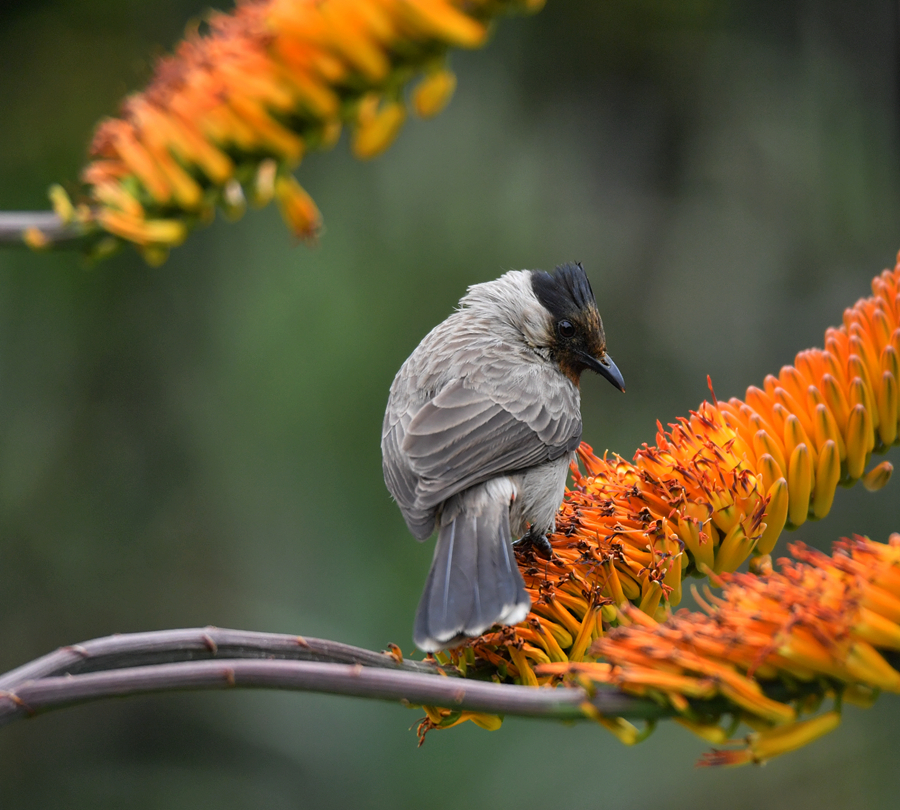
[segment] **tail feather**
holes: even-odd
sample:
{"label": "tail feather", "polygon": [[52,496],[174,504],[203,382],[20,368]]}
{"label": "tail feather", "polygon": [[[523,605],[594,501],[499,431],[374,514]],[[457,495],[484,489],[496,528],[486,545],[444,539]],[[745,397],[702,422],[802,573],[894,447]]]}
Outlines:
{"label": "tail feather", "polygon": [[501,500],[487,503],[477,510],[467,510],[465,505],[456,513],[456,517],[440,527],[433,560],[416,616],[414,638],[416,645],[427,652],[442,649],[465,637],[477,636],[495,624],[512,624],[523,620],[530,609],[531,602],[518,569],[511,542],[508,502]]}

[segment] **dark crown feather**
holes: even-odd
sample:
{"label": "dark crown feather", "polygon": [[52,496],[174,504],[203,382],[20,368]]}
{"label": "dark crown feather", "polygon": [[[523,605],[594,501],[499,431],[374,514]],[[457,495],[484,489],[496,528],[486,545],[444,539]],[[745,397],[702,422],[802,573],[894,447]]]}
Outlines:
{"label": "dark crown feather", "polygon": [[589,281],[580,262],[563,264],[555,268],[552,274],[542,270],[532,271],[531,283],[533,291],[540,302],[556,319],[570,317],[589,308],[596,308],[596,301]]}

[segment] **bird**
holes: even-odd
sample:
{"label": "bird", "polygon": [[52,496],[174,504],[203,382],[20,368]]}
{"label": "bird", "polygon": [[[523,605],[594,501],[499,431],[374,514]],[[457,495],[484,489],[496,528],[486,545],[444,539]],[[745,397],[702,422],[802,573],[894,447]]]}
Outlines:
{"label": "bird", "polygon": [[570,465],[582,436],[579,380],[584,369],[598,373],[624,393],[624,378],[608,353],[604,329],[593,291],[581,262],[567,262],[551,271],[511,270],[494,280],[469,286],[457,309],[426,336],[399,369],[391,386],[382,429],[384,480],[412,535],[421,542],[438,530],[434,554],[414,623],[413,641],[427,653],[450,648],[497,625],[513,625],[525,620],[532,604],[516,562],[513,539],[548,550]]}

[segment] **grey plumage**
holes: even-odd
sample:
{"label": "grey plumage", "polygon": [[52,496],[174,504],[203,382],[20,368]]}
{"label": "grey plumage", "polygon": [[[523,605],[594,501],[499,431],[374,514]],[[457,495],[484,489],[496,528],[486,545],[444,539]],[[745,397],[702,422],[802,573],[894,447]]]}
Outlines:
{"label": "grey plumage", "polygon": [[439,529],[434,558],[416,618],[414,640],[422,650],[444,649],[462,637],[479,635],[494,624],[515,624],[526,617],[530,604],[510,543],[529,529],[536,537],[552,531],[563,494],[569,461],[581,438],[580,396],[577,382],[582,368],[595,368],[623,389],[620,373],[605,352],[605,337],[590,287],[580,265],[565,265],[552,276],[538,271],[511,271],[495,281],[470,287],[458,310],[429,333],[403,365],[393,381],[383,427],[382,443],[384,478],[415,538],[423,540]]}
{"label": "grey plumage", "polygon": [[[458,636],[478,634],[494,623],[514,623],[522,619],[522,605],[530,604],[518,571],[510,535],[509,502],[513,490],[506,479],[494,479],[454,497],[444,505],[433,562],[416,617],[414,636],[418,645],[428,647],[430,639],[443,644]],[[504,487],[506,491],[489,491]],[[434,638],[443,634],[450,638]]]}

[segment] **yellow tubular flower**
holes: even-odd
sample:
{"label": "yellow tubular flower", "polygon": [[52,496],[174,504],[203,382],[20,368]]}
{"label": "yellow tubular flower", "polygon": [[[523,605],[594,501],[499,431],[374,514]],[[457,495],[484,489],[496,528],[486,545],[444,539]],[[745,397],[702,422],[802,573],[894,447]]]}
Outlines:
{"label": "yellow tubular flower", "polygon": [[[173,55],[160,60],[148,89],[124,100],[122,117],[101,122],[94,135],[90,163],[82,173],[83,199],[77,207],[55,187],[51,194],[56,210],[69,218],[76,209],[94,255],[106,254],[112,242],[132,242],[155,263],[193,227],[210,221],[217,206],[230,217],[243,209],[234,200],[261,199],[254,188],[234,189],[258,175],[259,165],[274,161],[278,178],[296,167],[308,149],[333,147],[344,123],[352,126],[351,150],[360,158],[371,158],[390,146],[407,116],[403,87],[418,75],[425,75],[412,94],[412,105],[421,117],[436,115],[454,94],[455,78],[444,65],[450,47],[472,48],[484,46],[492,20],[503,13],[539,11],[539,0],[239,0],[233,14],[209,13],[207,35],[189,33]],[[293,189],[292,198],[276,195],[290,230],[305,238],[318,226],[319,214],[312,200]],[[158,224],[180,222],[177,241],[172,228]]]}
{"label": "yellow tubular flower", "polygon": [[875,492],[885,487],[892,475],[893,470],[893,466],[890,462],[884,461],[871,469],[862,479],[864,485],[867,490],[871,492]]}
{"label": "yellow tubular flower", "polygon": [[277,177],[274,186],[274,194],[283,217],[294,235],[300,239],[307,241],[315,241],[321,229],[321,214],[310,196],[291,175]]}
{"label": "yellow tubular flower", "polygon": [[362,99],[356,121],[356,126],[351,145],[353,153],[358,159],[370,159],[382,153],[393,143],[406,119],[406,110],[403,104],[398,101],[382,101],[376,93]]}
{"label": "yellow tubular flower", "polygon": [[41,230],[33,226],[26,229],[22,236],[23,241],[31,250],[39,251],[49,247],[49,241]]}
{"label": "yellow tubular flower", "polygon": [[835,729],[840,724],[840,714],[834,710],[814,718],[765,731],[753,733],[746,739],[746,748],[737,750],[714,751],[704,756],[698,764],[703,767],[726,765],[738,765],[752,763],[761,764],[775,757],[804,746]]}
{"label": "yellow tubular flower", "polygon": [[443,68],[427,73],[414,90],[412,100],[416,114],[423,118],[430,118],[441,112],[449,102],[456,88],[456,76],[448,70]]}

